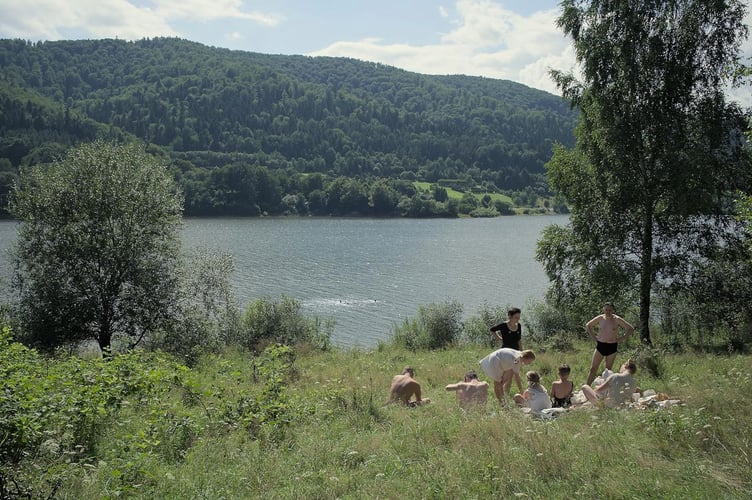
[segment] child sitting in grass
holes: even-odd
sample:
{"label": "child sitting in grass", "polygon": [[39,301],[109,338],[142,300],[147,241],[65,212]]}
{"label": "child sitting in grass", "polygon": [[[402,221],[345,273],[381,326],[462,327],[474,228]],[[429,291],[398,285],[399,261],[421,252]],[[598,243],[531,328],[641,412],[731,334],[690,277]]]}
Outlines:
{"label": "child sitting in grass", "polygon": [[552,407],[557,408],[563,408],[570,407],[572,403],[571,399],[573,392],[574,386],[572,381],[568,380],[571,370],[568,364],[562,364],[558,370],[559,380],[553,382],[550,392],[552,403]]}
{"label": "child sitting in grass", "polygon": [[540,384],[540,375],[535,371],[528,371],[526,375],[528,387],[523,394],[514,394],[514,400],[519,406],[528,407],[534,412],[539,412],[545,409],[551,408],[551,403],[547,390]]}

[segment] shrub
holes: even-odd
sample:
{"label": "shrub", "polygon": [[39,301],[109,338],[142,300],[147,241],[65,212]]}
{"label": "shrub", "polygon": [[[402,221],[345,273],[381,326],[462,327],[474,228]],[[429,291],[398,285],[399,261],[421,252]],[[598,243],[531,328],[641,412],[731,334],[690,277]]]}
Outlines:
{"label": "shrub", "polygon": [[416,318],[406,318],[401,326],[396,326],[392,334],[392,339],[395,344],[400,345],[412,350],[421,349],[436,349],[448,346],[460,339],[462,331],[462,305],[457,301],[448,301],[441,304],[420,305]]}
{"label": "shrub", "polygon": [[584,322],[566,311],[547,302],[531,302],[527,307],[526,322],[528,336],[538,342],[543,343],[550,337],[571,334],[575,339],[582,330]]}
{"label": "shrub", "polygon": [[317,349],[328,350],[331,346],[331,335],[334,323],[330,320],[322,320],[317,317],[310,318],[303,315],[299,301],[283,295],[279,301],[273,301],[267,297],[262,298],[250,303],[240,322],[239,337],[235,340],[243,347],[255,350],[272,343],[291,345],[302,343],[306,343]]}
{"label": "shrub", "polygon": [[649,374],[655,378],[662,378],[665,368],[662,353],[657,349],[642,344],[631,354],[630,359],[635,362],[638,370]]}
{"label": "shrub", "polygon": [[482,345],[490,348],[497,345],[497,339],[488,329],[506,318],[509,307],[494,306],[484,303],[479,309],[477,313],[465,321],[461,339],[470,344]]}

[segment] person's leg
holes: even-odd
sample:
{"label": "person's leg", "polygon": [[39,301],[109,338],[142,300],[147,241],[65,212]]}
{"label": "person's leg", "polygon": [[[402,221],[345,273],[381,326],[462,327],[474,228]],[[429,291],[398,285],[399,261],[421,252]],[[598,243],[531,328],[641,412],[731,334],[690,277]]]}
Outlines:
{"label": "person's leg", "polygon": [[592,359],[591,364],[590,370],[587,378],[586,385],[590,386],[595,378],[596,378],[598,369],[603,358],[602,354],[595,348]]}
{"label": "person's leg", "polygon": [[503,373],[503,394],[506,395],[510,393],[511,385],[513,377],[513,372],[512,370],[508,370],[504,372]]}
{"label": "person's leg", "polygon": [[599,400],[597,395],[594,389],[588,384],[582,386],[582,391],[587,400],[594,404],[598,404]]}
{"label": "person's leg", "polygon": [[605,366],[607,370],[613,371],[612,368],[617,354],[615,351],[614,353],[609,355],[605,357]]}
{"label": "person's leg", "polygon": [[412,391],[415,396],[416,400],[416,401],[420,402],[421,400],[421,388],[419,383],[415,382],[412,386]]}
{"label": "person's leg", "polygon": [[502,381],[494,381],[494,392],[496,396],[500,403],[504,404],[503,393],[503,385]]}

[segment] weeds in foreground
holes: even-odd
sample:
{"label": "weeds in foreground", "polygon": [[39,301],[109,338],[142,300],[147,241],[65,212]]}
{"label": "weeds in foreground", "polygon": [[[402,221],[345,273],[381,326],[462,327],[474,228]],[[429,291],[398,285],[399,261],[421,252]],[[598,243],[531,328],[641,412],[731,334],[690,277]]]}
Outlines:
{"label": "weeds in foreground", "polygon": [[[392,498],[583,497],[592,498],[742,498],[752,490],[750,395],[737,389],[748,385],[752,376],[750,357],[658,353],[663,369],[660,379],[638,369],[639,385],[680,398],[685,404],[662,410],[576,410],[549,422],[532,420],[514,408],[501,408],[491,400],[484,410],[468,412],[459,409],[453,395],[443,387],[457,380],[487,352],[487,348],[470,346],[427,352],[385,346],[375,351],[336,351],[300,354],[275,345],[259,356],[233,351],[202,357],[191,371],[155,356],[99,364],[58,361],[32,373],[37,378],[52,376],[73,396],[97,379],[103,393],[116,395],[99,406],[81,406],[99,417],[70,426],[51,413],[23,434],[26,443],[13,462],[3,461],[4,485],[39,499],[53,492],[57,498],[110,498],[121,496],[144,498]],[[576,386],[584,382],[593,346],[575,343],[574,350],[541,352],[533,365],[549,387],[561,362],[569,363]],[[414,409],[384,404],[391,377],[410,363],[432,404]],[[20,382],[14,386],[18,404],[5,400],[20,417],[33,401],[37,412],[42,408],[43,394]],[[9,356],[25,363],[5,344],[1,366],[7,371]],[[113,392],[96,376],[110,372]],[[4,371],[3,384],[23,377],[20,369],[11,377]],[[60,383],[69,373],[76,373],[75,383]],[[117,373],[110,370],[118,363],[123,364]]]}

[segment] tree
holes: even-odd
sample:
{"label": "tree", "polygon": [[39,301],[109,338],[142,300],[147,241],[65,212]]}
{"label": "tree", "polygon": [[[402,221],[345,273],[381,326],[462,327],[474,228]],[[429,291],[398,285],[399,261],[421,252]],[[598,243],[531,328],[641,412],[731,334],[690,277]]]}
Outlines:
{"label": "tree", "polygon": [[104,353],[108,351],[114,336],[123,336],[133,346],[168,319],[174,309],[178,275],[177,269],[180,245],[178,230],[181,224],[182,202],[168,171],[138,145],[120,145],[98,141],[71,150],[64,159],[46,167],[39,166],[23,170],[18,186],[11,195],[11,213],[21,221],[14,253],[15,285],[20,297],[20,317],[31,342],[47,350],[66,343],[95,339]]}
{"label": "tree", "polygon": [[746,181],[741,156],[743,122],[739,109],[725,102],[723,91],[741,43],[748,33],[743,21],[746,6],[740,1],[668,0],[598,0],[590,1],[564,0],[558,24],[573,41],[576,57],[582,68],[583,82],[577,81],[573,75],[555,71],[551,73],[564,95],[581,110],[574,151],[559,146],[547,167],[551,185],[566,196],[573,210],[567,231],[549,230],[539,245],[538,258],[543,262],[559,299],[589,290],[639,290],[639,328],[643,342],[650,343],[649,324],[652,286],[673,286],[683,282],[682,277],[697,271],[709,257],[708,248],[726,244],[735,237],[727,213],[727,193]]}

